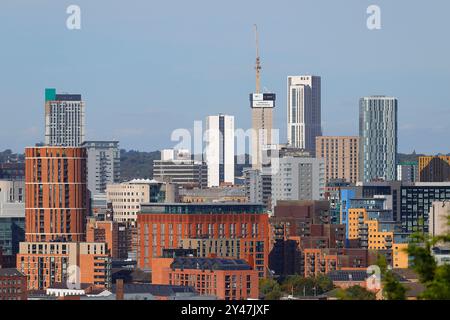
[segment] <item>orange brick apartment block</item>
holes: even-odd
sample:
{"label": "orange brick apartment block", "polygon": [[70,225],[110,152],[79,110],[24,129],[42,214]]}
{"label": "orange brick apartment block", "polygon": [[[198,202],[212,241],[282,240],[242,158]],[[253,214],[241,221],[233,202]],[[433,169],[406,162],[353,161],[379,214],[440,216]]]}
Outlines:
{"label": "orange brick apartment block", "polygon": [[112,258],[119,258],[119,223],[112,221],[97,221],[94,219],[90,219],[87,225],[86,236],[86,242],[97,242],[106,243],[109,250]]}
{"label": "orange brick apartment block", "polygon": [[316,158],[324,158],[326,167],[325,174],[327,182],[334,179],[343,179],[348,182],[355,183],[358,181],[359,145],[359,137],[355,136],[320,136],[316,138]]}
{"label": "orange brick apartment block", "polygon": [[84,242],[86,235],[86,220],[89,197],[87,187],[86,161],[87,157],[86,149],[77,147],[33,147],[25,149],[26,185],[25,183],[26,203],[25,230],[26,242],[20,243],[19,252],[16,258],[17,268],[28,277],[28,290],[44,290],[57,283],[86,283],[101,287],[109,287],[110,279],[110,266],[109,249],[107,243]]}
{"label": "orange brick apartment block", "polygon": [[263,205],[230,203],[210,204],[153,204],[141,204],[141,211],[138,215],[138,267],[142,269],[152,269],[152,260],[162,256],[162,249],[181,248],[183,239],[237,239],[240,243],[240,249],[235,258],[246,260],[252,268],[258,271],[260,278],[265,277],[268,269],[269,237],[268,215],[265,210]]}
{"label": "orange brick apartment block", "polygon": [[259,294],[258,283],[259,279],[258,272],[250,267],[247,262],[241,259],[200,258],[192,257],[179,257],[175,258],[158,258],[153,260],[152,283],[157,284],[188,286],[192,286],[198,291],[200,295],[212,295],[222,300],[242,300],[250,298],[257,299]]}
{"label": "orange brick apartment block", "polygon": [[304,273],[304,277],[316,276],[320,274],[326,274],[335,270],[365,270],[370,264],[375,263],[377,256],[372,252],[366,249],[352,248],[335,249],[333,248],[314,248],[310,249],[304,249],[303,252]]}
{"label": "orange brick apartment block", "polygon": [[35,242],[58,240],[59,241],[83,241],[85,234],[85,217],[87,216],[88,200],[86,177],[86,164],[87,154],[85,148],[69,147],[30,147],[25,149],[26,193],[26,241]]}
{"label": "orange brick apartment block", "polygon": [[83,283],[92,284],[100,288],[104,288],[108,286],[110,282],[110,267],[111,263],[106,243],[81,243],[71,242],[67,243],[49,242],[24,242],[20,244],[20,252],[17,256],[17,269],[28,276],[28,290],[44,290],[56,283]]}

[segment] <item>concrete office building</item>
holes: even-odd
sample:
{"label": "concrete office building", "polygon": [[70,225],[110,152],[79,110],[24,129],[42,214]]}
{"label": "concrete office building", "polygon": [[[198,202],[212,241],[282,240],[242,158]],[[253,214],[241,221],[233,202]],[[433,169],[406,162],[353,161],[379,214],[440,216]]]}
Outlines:
{"label": "concrete office building", "polygon": [[245,184],[246,196],[249,203],[263,203],[262,183],[262,179],[260,170],[254,169],[245,169],[244,174],[245,180]]}
{"label": "concrete office building", "polygon": [[146,179],[135,179],[130,181],[116,184],[109,184],[106,191],[107,197],[107,202],[112,203],[113,217],[114,221],[126,223],[131,226],[136,226],[137,214],[141,208],[141,203],[153,203],[174,202],[178,201],[178,193],[175,185],[158,181]]}
{"label": "concrete office building", "polygon": [[0,217],[25,217],[25,180],[0,180]]}
{"label": "concrete office building", "polygon": [[234,116],[223,115],[222,114],[215,116],[208,116],[206,119],[206,145],[205,156],[208,169],[208,187],[220,186],[222,183],[229,184],[234,184],[234,167],[235,163],[234,136]]}
{"label": "concrete office building", "polygon": [[314,155],[316,148],[316,137],[322,135],[321,120],[321,78],[317,76],[306,75],[300,76],[289,76],[287,79],[287,130],[288,144],[292,147],[304,149]]}
{"label": "concrete office building", "polygon": [[429,215],[429,234],[433,237],[438,236],[442,236],[450,232],[449,217],[450,219],[450,200],[448,201],[439,201],[433,202],[430,208]]}
{"label": "concrete office building", "polygon": [[324,199],[325,181],[325,163],[323,159],[319,159],[308,157],[289,157],[279,158],[279,169],[272,177],[272,207],[276,206],[278,200],[319,200]]}
{"label": "concrete office building", "polygon": [[347,182],[354,183],[358,182],[359,144],[359,137],[353,136],[320,136],[316,138],[316,157],[325,159],[325,178],[327,183],[333,180],[342,179]]}
{"label": "concrete office building", "polygon": [[80,94],[57,94],[55,89],[45,89],[45,145],[52,146],[77,147],[81,145],[85,138],[85,104],[82,100]]}
{"label": "concrete office building", "polygon": [[267,209],[271,209],[272,193],[272,175],[268,173],[264,170],[250,169],[249,168],[244,170],[245,187],[247,202],[252,203],[263,203]]}
{"label": "concrete office building", "polygon": [[185,150],[163,149],[165,150],[161,150],[161,160],[154,160],[153,165],[153,178],[159,181],[169,182],[177,184],[181,186],[189,187],[204,188],[206,187],[208,182],[207,177],[208,173],[206,164],[202,161],[193,160],[189,151]]}
{"label": "concrete office building", "polygon": [[376,180],[391,181],[397,180],[397,133],[398,129],[397,120],[397,115],[398,103],[396,98],[383,96],[372,96],[360,98],[359,123],[359,130],[360,144],[359,153],[360,157],[359,162],[359,179],[364,182],[368,182]]}
{"label": "concrete office building", "polygon": [[87,175],[88,189],[91,193],[91,196],[99,194],[105,193],[107,184],[118,183],[120,179],[120,158],[119,141],[86,141],[81,145],[87,149]]}
{"label": "concrete office building", "polygon": [[437,156],[423,156],[419,157],[419,182],[450,182],[450,156],[439,155]]}
{"label": "concrete office building", "polygon": [[15,266],[15,256],[19,250],[19,243],[25,240],[25,182],[22,180],[19,181],[3,180],[0,183],[0,250],[2,251],[4,263],[4,267],[11,267]]}
{"label": "concrete office building", "polygon": [[185,203],[222,203],[229,202],[242,203],[247,202],[246,191],[244,187],[240,186],[225,186],[221,187],[218,187],[202,189],[195,188],[193,189],[179,189],[180,202]]}
{"label": "concrete office building", "polygon": [[400,220],[402,225],[402,231],[405,233],[413,233],[417,231],[429,232],[429,217],[430,209],[435,201],[450,201],[450,182],[432,182],[428,183],[424,182],[419,182],[414,185],[401,186],[401,216]]}

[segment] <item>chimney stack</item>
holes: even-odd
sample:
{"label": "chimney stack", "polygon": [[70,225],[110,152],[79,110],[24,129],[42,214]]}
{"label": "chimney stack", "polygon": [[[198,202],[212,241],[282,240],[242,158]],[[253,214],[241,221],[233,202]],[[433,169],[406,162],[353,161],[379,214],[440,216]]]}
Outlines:
{"label": "chimney stack", "polygon": [[117,279],[116,282],[116,300],[124,300],[124,284],[123,279]]}

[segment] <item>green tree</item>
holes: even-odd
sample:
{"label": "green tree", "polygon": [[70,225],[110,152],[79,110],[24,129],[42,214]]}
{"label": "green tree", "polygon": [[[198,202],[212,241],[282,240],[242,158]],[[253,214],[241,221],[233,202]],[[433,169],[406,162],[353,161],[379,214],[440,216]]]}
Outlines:
{"label": "green tree", "polygon": [[309,296],[320,295],[328,291],[333,290],[334,286],[332,282],[328,277],[324,275],[320,275],[316,277],[310,277],[306,278],[299,275],[291,275],[286,278],[283,282],[281,288],[284,293],[291,294],[295,296]]}
{"label": "green tree", "polygon": [[278,300],[282,297],[282,293],[280,289],[279,288],[275,290],[266,294],[264,298],[266,300]]}
{"label": "green tree", "polygon": [[356,285],[345,289],[340,289],[337,293],[337,297],[342,300],[376,300],[376,296],[374,292],[369,291],[366,289],[358,285]]}
{"label": "green tree", "polygon": [[[432,248],[438,245],[447,245],[450,241],[450,232],[436,237],[431,237],[421,232],[417,232],[412,236],[412,240],[409,244],[408,249],[408,253],[412,260],[412,269],[416,271],[419,277],[419,281],[425,286],[425,290],[419,297],[420,299],[441,300],[450,300],[450,265],[446,264],[438,266],[437,262],[432,254]],[[450,216],[449,218],[449,227],[450,225]]]}
{"label": "green tree", "polygon": [[319,289],[319,293],[317,294],[322,294],[329,291],[333,289],[334,287],[332,280],[327,276],[322,274],[321,274],[315,278],[316,282]]}
{"label": "green tree", "polygon": [[406,300],[406,289],[400,282],[391,270],[388,270],[383,276],[382,274],[383,290],[383,296],[388,300]]}
{"label": "green tree", "polygon": [[377,264],[380,268],[383,287],[383,296],[388,300],[406,300],[406,289],[400,282],[396,276],[394,275],[393,271],[389,269],[386,258],[383,254],[378,256]]}
{"label": "green tree", "polygon": [[282,297],[282,292],[280,286],[276,280],[268,278],[264,279],[260,279],[259,282],[259,288],[260,294],[262,294],[265,300],[278,300]]}

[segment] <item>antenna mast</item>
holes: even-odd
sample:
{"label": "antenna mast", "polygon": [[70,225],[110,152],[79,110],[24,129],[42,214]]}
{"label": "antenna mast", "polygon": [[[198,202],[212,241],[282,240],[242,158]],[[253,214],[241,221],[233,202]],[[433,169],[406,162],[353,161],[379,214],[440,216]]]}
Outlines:
{"label": "antenna mast", "polygon": [[257,25],[255,23],[254,25],[255,36],[256,48],[256,63],[255,67],[256,73],[256,93],[260,93],[260,77],[261,63],[259,53],[259,41]]}

